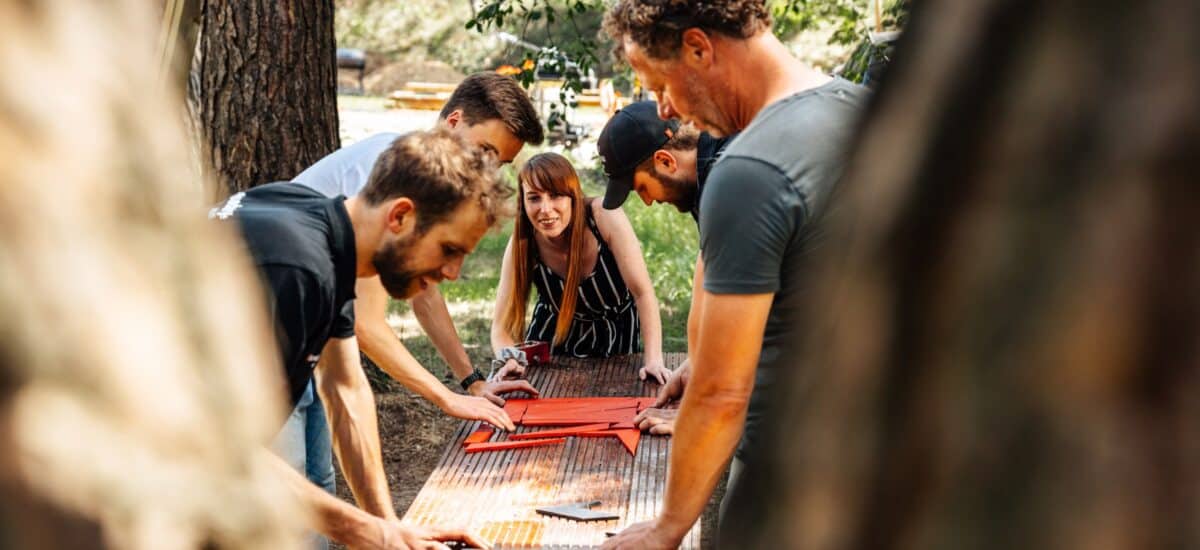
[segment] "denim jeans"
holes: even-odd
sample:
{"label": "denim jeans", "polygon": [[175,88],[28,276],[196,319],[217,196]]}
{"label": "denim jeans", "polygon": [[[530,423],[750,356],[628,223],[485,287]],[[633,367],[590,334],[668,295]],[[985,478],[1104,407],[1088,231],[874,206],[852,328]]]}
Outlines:
{"label": "denim jeans", "polygon": [[[332,456],[332,443],[330,431],[323,406],[311,380],[296,406],[277,435],[272,445],[273,450],[289,464],[317,486],[336,496],[336,490]],[[310,547],[321,550],[328,548],[328,540],[318,535],[313,535]]]}

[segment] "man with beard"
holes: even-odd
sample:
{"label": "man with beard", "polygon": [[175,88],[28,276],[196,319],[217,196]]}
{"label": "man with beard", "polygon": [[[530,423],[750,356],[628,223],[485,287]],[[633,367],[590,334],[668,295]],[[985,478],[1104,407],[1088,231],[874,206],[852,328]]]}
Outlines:
{"label": "man with beard", "polygon": [[297,405],[311,381],[325,403],[340,464],[361,511],[305,480],[296,471],[305,471],[305,446],[282,433],[274,448],[292,468],[280,464],[297,493],[315,513],[316,530],[351,547],[378,548],[427,547],[440,540],[458,540],[481,546],[484,542],[465,532],[401,525],[394,510],[382,464],[374,398],[360,363],[354,328],[353,294],[357,277],[378,276],[387,292],[397,299],[408,298],[442,280],[457,278],[464,258],[505,210],[510,190],[496,178],[493,160],[452,133],[444,131],[410,133],[395,140],[381,155],[363,192],[354,198],[327,198],[308,187],[279,183],[260,186],[234,195],[210,213],[210,218],[235,219],[266,288],[291,403]]}
{"label": "man with beard", "polygon": [[[378,277],[364,277],[355,287],[356,336],[365,355],[391,377],[453,417],[486,422],[511,431],[515,427],[501,407],[504,402],[500,395],[512,391],[524,391],[536,396],[537,392],[526,380],[489,381],[474,367],[457,334],[447,307],[435,284],[409,298],[416,318],[468,396],[449,390],[405,348],[387,321],[387,293]],[[544,138],[540,120],[526,92],[512,77],[483,72],[469,75],[456,88],[440,112],[437,127],[450,130],[503,163],[510,163],[526,143],[539,144]],[[362,192],[379,157],[400,134],[387,132],[376,134],[327,155],[292,180],[330,197],[353,197]],[[287,425],[287,438],[307,449],[306,476],[313,482],[334,494],[334,475],[329,433],[320,397],[310,387],[305,389]]]}
{"label": "man with beard", "polygon": [[812,250],[821,243],[821,221],[845,163],[850,137],[867,95],[866,88],[825,75],[799,61],[771,32],[770,12],[765,0],[647,2],[643,0],[618,0],[605,16],[604,29],[617,45],[615,53],[627,61],[646,88],[658,97],[660,118],[678,118],[714,135],[739,133],[712,167],[700,205],[700,243],[704,269],[698,272],[688,324],[690,372],[674,429],[673,447],[661,515],[652,521],[634,524],[605,543],[604,548],[675,548],[700,515],[730,458],[730,487],[735,489],[741,469],[755,467],[760,458],[761,428],[776,371],[788,363],[786,347],[804,319],[799,305]]}
{"label": "man with beard", "polygon": [[[733,136],[715,137],[706,132],[698,132],[689,125],[659,118],[657,102],[643,100],[617,111],[606,124],[598,139],[598,148],[608,182],[603,206],[608,209],[620,208],[631,191],[635,191],[647,206],[657,203],[672,204],[679,212],[690,213],[699,225],[699,203],[708,174]],[[672,434],[677,410],[660,408],[680,396],[690,369],[690,361],[686,360],[662,387],[655,406],[639,413],[635,421],[641,429],[654,434]],[[703,273],[703,260],[698,256],[694,273]]]}
{"label": "man with beard", "polygon": [[647,206],[657,203],[671,204],[682,213],[690,213],[699,224],[699,200],[710,169],[733,136],[715,137],[673,120],[664,120],[658,117],[658,107],[655,101],[642,101],[630,105],[616,112],[606,124],[598,139],[598,148],[608,183],[603,204],[604,208],[616,209],[622,206],[631,191],[636,192]]}

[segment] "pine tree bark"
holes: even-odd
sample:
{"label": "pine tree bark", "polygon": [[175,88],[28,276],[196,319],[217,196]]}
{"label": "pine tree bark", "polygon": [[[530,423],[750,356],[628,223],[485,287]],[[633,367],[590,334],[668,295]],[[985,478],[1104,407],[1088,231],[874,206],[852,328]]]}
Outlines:
{"label": "pine tree bark", "polygon": [[729,548],[1094,548],[1200,548],[1200,196],[1195,181],[1200,168],[1200,5],[1191,0],[1147,0],[1142,2],[931,0],[917,3],[886,80],[874,99],[828,228],[828,244],[813,268],[815,289],[806,299],[813,325],[797,333],[797,361],[778,386],[771,451],[737,489],[722,539]]}
{"label": "pine tree bark", "polygon": [[334,9],[332,0],[253,0],[247,1],[205,0],[198,58],[195,62],[192,97],[197,124],[205,139],[204,154],[207,166],[230,194],[257,185],[291,178],[339,146],[338,123],[336,104],[336,53],[333,26]]}

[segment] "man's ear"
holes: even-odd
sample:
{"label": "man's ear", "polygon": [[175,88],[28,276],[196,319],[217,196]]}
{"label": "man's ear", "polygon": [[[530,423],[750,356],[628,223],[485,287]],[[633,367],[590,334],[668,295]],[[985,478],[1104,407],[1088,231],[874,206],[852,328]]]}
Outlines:
{"label": "man's ear", "polygon": [[458,124],[462,122],[462,118],[463,114],[461,109],[455,109],[450,113],[446,116],[444,120],[447,127],[451,129],[456,128]]}
{"label": "man's ear", "polygon": [[654,162],[662,172],[673,174],[677,167],[677,159],[669,151],[662,149],[658,149],[653,155]]}
{"label": "man's ear", "polygon": [[682,35],[682,43],[680,53],[681,58],[684,63],[692,67],[705,68],[713,63],[714,45],[709,35],[700,29],[694,27],[685,30]]}
{"label": "man's ear", "polygon": [[387,210],[386,229],[391,232],[397,234],[406,232],[416,227],[416,210],[415,203],[410,199],[406,197],[401,197],[393,200]]}

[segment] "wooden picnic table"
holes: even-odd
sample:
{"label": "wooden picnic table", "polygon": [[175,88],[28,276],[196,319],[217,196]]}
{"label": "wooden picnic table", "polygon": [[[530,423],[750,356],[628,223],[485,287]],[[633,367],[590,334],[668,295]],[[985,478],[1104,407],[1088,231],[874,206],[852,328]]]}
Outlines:
{"label": "wooden picnic table", "polygon": [[[493,543],[496,549],[521,548],[585,548],[599,546],[606,538],[606,532],[617,532],[627,525],[655,518],[661,510],[671,438],[644,434],[633,457],[616,438],[569,437],[566,444],[466,454],[462,441],[480,425],[478,421],[463,422],[449,442],[438,464],[404,516],[404,520],[427,526],[460,526],[471,529]],[[639,381],[637,375],[641,354],[585,360],[553,357],[549,365],[528,368],[527,376],[544,397],[639,397],[656,395],[658,384]],[[601,501],[592,509],[620,514],[619,520],[582,522],[540,515],[535,508],[590,501]],[[700,548],[701,530],[699,521],[685,538],[681,548]],[[679,353],[666,355],[666,366],[676,369],[686,356]],[[547,429],[518,426],[517,434]]]}

